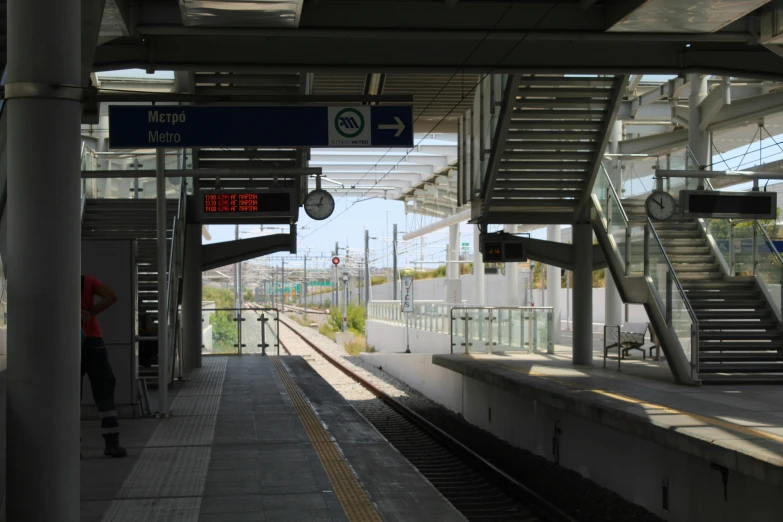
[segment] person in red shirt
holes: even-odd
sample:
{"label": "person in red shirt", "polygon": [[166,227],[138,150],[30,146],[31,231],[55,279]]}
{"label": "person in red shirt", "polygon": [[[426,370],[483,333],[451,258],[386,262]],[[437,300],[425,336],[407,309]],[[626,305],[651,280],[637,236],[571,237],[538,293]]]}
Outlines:
{"label": "person in red shirt", "polygon": [[[81,327],[85,337],[81,353],[81,376],[87,375],[90,381],[93,396],[99,412],[105,445],[104,455],[115,457],[125,457],[127,452],[119,443],[119,426],[114,399],[114,393],[116,382],[108,357],[97,316],[111,306],[118,300],[113,290],[94,277],[82,274],[81,313]],[[96,302],[95,296],[101,298]]]}

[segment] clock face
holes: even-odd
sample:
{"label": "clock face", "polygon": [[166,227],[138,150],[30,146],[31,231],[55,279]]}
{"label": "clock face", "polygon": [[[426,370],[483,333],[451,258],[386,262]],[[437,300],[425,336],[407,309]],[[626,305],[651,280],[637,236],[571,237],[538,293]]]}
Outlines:
{"label": "clock face", "polygon": [[674,215],[676,208],[676,201],[673,196],[666,192],[660,191],[655,191],[646,199],[646,207],[647,213],[652,219],[659,220],[666,220],[670,218]]}
{"label": "clock face", "polygon": [[317,189],[310,192],[305,198],[304,207],[305,211],[309,217],[315,220],[322,220],[328,218],[334,212],[335,204],[333,197],[326,191],[321,189]]}

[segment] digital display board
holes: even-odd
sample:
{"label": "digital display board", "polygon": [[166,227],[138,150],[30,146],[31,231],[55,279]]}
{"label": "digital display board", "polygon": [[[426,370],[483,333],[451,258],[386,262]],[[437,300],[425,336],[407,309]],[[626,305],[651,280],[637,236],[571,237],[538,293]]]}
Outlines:
{"label": "digital display board", "polygon": [[731,192],[709,191],[680,191],[681,211],[683,216],[746,219],[776,219],[777,207],[777,192]]}
{"label": "digital display board", "polygon": [[484,249],[483,258],[484,262],[503,262],[503,242],[486,242],[484,245]]}
{"label": "digital display board", "polygon": [[297,209],[294,199],[294,191],[289,189],[281,190],[212,190],[200,192],[199,201],[199,215],[204,221],[239,220],[257,220],[265,218],[278,218],[295,217]]}

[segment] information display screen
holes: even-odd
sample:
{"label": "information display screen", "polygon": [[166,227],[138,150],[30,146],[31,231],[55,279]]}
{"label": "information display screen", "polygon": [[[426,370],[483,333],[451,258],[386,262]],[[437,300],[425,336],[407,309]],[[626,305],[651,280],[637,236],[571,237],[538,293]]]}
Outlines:
{"label": "information display screen", "polygon": [[202,218],[208,220],[215,219],[236,218],[247,219],[271,217],[284,217],[292,215],[295,211],[293,190],[214,190],[201,192],[199,206],[199,212]]}
{"label": "information display screen", "polygon": [[708,191],[680,191],[680,200],[683,216],[746,219],[776,219],[777,207],[777,192],[730,192]]}
{"label": "information display screen", "polygon": [[486,262],[503,262],[503,243],[499,242],[486,242],[484,246],[483,261]]}

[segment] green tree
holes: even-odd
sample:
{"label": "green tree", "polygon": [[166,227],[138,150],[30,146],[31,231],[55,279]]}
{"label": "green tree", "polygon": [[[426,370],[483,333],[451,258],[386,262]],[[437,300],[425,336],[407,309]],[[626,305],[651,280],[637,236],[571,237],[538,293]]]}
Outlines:
{"label": "green tree", "polygon": [[[365,329],[366,313],[366,309],[362,306],[354,304],[349,304],[346,320],[349,331],[356,333],[364,333]],[[343,308],[330,308],[329,326],[334,331],[342,331]]]}
{"label": "green tree", "polygon": [[254,302],[254,297],[253,293],[251,289],[247,289],[244,294],[244,298],[243,296],[245,302]]}

